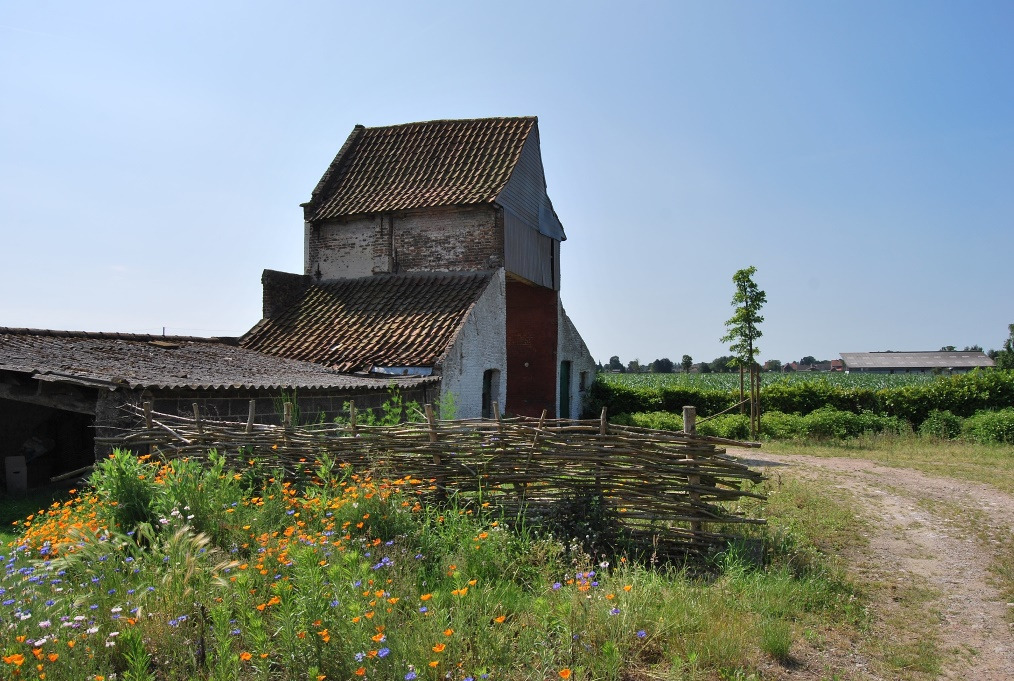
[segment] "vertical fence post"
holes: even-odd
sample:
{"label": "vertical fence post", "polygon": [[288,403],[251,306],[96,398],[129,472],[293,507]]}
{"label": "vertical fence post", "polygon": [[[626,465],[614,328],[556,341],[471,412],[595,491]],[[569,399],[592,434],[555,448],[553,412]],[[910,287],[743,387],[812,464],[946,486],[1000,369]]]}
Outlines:
{"label": "vertical fence post", "polygon": [[498,402],[493,400],[492,405],[491,404],[494,417],[497,422],[498,426],[498,433],[502,434],[503,430],[503,424]]}
{"label": "vertical fence post", "polygon": [[[700,493],[694,489],[701,484],[700,475],[696,474],[696,456],[692,449],[687,454],[688,459],[695,470],[695,473],[688,475],[689,495],[695,518],[696,516],[696,509],[699,505],[701,500]],[[683,406],[684,433],[690,435],[696,435],[696,408],[693,406]],[[698,520],[691,520],[690,527],[695,539],[702,533],[702,523]]]}
{"label": "vertical fence post", "polygon": [[[153,429],[152,408],[152,401],[144,401],[143,406],[144,417],[146,430],[150,431]],[[149,442],[147,453],[150,455],[154,453],[155,446],[153,442]],[[152,436],[149,432],[148,436],[149,440],[153,440]]]}
{"label": "vertical fence post", "polygon": [[201,421],[200,410],[198,403],[194,402],[192,405],[195,423],[199,436],[203,436],[203,425]]}
{"label": "vertical fence post", "polygon": [[603,436],[607,435],[607,407],[603,406],[601,411],[600,418],[599,435]]}
{"label": "vertical fence post", "polygon": [[248,405],[248,417],[245,429],[245,432],[248,434],[252,432],[256,413],[256,399],[250,399]]}
{"label": "vertical fence post", "polygon": [[696,434],[696,408],[693,406],[684,406],[683,411],[684,433],[687,434],[692,435]]}
{"label": "vertical fence post", "polygon": [[349,409],[350,413],[349,418],[349,422],[350,432],[352,437],[357,437],[357,412],[356,407],[354,401],[349,401]]}
{"label": "vertical fence post", "polygon": [[[436,476],[437,494],[438,501],[443,501],[446,497],[445,482],[443,474],[439,472],[442,464],[442,458],[435,446],[432,456],[433,463],[438,467],[438,472]],[[429,427],[429,440],[431,444],[435,445],[438,439],[434,411],[431,403],[427,403],[424,408],[426,417]]]}

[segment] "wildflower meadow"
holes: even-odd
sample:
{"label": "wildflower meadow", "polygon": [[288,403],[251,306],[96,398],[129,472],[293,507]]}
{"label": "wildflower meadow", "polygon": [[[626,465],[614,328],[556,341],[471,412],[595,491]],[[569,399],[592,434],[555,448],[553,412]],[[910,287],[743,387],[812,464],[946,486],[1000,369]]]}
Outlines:
{"label": "wildflower meadow", "polygon": [[187,679],[381,679],[402,680],[704,678],[718,669],[730,679],[747,673],[764,659],[783,658],[812,615],[859,623],[862,616],[855,591],[831,571],[784,551],[764,566],[750,566],[730,550],[705,577],[679,566],[635,564],[624,556],[588,555],[567,538],[551,537],[484,504],[452,499],[438,508],[422,500],[432,481],[351,470],[326,459],[308,463],[301,479],[281,480],[254,459],[236,471],[212,451],[209,461],[173,460],[117,452],[98,464],[88,486],[17,522],[18,538],[0,551],[0,678],[92,681]]}

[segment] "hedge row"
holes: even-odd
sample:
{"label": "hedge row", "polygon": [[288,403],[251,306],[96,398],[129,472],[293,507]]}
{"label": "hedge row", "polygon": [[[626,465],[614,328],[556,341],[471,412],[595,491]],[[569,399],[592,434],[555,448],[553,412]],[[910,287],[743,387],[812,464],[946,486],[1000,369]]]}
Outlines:
{"label": "hedge row", "polygon": [[[768,412],[761,418],[761,436],[766,439],[846,439],[868,433],[889,433],[898,434],[911,431],[906,421],[895,417],[878,416],[870,412],[856,413],[824,407],[804,416],[779,412]],[[700,434],[743,440],[750,437],[748,417],[737,414],[724,415],[699,423],[696,431]],[[618,423],[665,430],[683,430],[682,417],[671,412],[655,411],[619,415],[612,420]]]}
{"label": "hedge row", "polygon": [[[824,407],[806,415],[790,414],[774,411],[765,413],[761,420],[761,436],[765,439],[787,439],[842,440],[872,433],[904,434],[911,431],[908,422],[898,417],[876,415],[869,411],[857,413]],[[918,431],[920,436],[941,439],[962,439],[983,443],[1014,444],[1014,407],[996,411],[980,411],[965,419],[945,410],[933,411],[923,422]],[[701,434],[744,440],[749,438],[748,417],[737,414],[727,414],[699,423],[697,430]],[[683,429],[682,416],[669,412],[657,411],[617,415],[612,421],[625,424],[658,429],[679,431]]]}
{"label": "hedge row", "polygon": [[[1014,371],[989,370],[983,371],[976,370],[969,373],[942,377],[933,382],[889,388],[873,389],[838,386],[825,379],[802,382],[777,381],[762,388],[761,401],[763,412],[779,412],[804,416],[826,407],[856,414],[867,412],[880,416],[903,419],[916,428],[934,411],[947,411],[964,419],[982,410],[999,410],[1014,406]],[[590,388],[589,407],[596,414],[605,405],[612,414],[661,411],[679,413],[684,405],[694,405],[701,416],[716,414],[736,404],[739,396],[738,390],[732,391],[673,388],[633,387],[596,380]]]}

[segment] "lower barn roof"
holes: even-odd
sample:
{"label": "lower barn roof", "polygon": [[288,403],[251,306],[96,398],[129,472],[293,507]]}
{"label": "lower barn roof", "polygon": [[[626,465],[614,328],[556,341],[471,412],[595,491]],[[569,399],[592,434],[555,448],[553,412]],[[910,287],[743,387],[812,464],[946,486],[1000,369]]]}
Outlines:
{"label": "lower barn roof", "polygon": [[234,389],[383,390],[395,384],[404,388],[434,383],[437,379],[429,377],[379,378],[343,374],[318,364],[274,356],[241,347],[224,339],[111,333],[97,333],[0,327],[0,370],[31,374],[39,380],[72,383],[97,387],[143,389],[198,389],[203,390]]}
{"label": "lower barn roof", "polygon": [[369,371],[373,367],[435,367],[440,364],[459,333],[468,315],[493,278],[493,272],[436,272],[377,275],[311,285],[282,314],[264,319],[240,339],[241,346],[270,354],[322,364],[340,371]]}

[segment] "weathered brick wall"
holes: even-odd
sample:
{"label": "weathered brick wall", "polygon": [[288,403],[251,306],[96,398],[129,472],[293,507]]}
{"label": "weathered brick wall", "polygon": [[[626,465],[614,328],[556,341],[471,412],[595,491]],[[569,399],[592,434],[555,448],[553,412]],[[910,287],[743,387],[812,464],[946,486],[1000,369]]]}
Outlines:
{"label": "weathered brick wall", "polygon": [[486,205],[466,207],[446,207],[424,211],[415,211],[396,216],[393,221],[394,229],[395,259],[401,272],[442,270],[453,271],[474,271],[495,269],[503,264],[503,229],[496,207]]}
{"label": "weathered brick wall", "polygon": [[384,221],[381,216],[374,215],[340,222],[328,222],[307,227],[306,234],[304,273],[316,279],[327,280],[368,276],[376,272],[389,272],[390,264],[383,248],[384,238]]}
{"label": "weathered brick wall", "polygon": [[555,417],[558,405],[556,401],[558,380],[557,352],[558,340],[558,293],[552,289],[534,286],[508,279],[506,283],[507,325],[507,411],[511,414],[539,417],[545,408],[551,417]]}
{"label": "weathered brick wall", "polygon": [[457,418],[479,418],[482,414],[483,375],[486,370],[495,369],[500,372],[501,379],[492,398],[503,409],[506,399],[506,389],[503,377],[507,376],[505,286],[504,272],[501,268],[474,306],[461,331],[441,365],[441,394],[450,393],[454,395]]}
{"label": "weathered brick wall", "polygon": [[315,278],[319,275],[321,280],[362,277],[377,273],[423,271],[475,271],[495,269],[503,264],[504,237],[502,215],[494,205],[446,207],[392,214],[364,216],[343,221],[333,221],[307,227],[305,237],[305,273]]}

